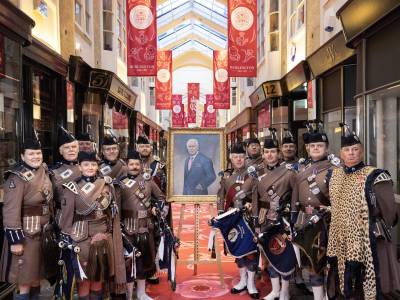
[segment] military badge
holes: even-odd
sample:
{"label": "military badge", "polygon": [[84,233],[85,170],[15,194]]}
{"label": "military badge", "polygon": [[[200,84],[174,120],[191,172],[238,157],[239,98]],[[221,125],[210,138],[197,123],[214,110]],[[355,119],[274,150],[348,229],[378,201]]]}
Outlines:
{"label": "military badge", "polygon": [[136,181],[132,179],[129,179],[125,181],[124,184],[129,188],[130,188],[134,185]]}
{"label": "military badge", "polygon": [[150,173],[146,172],[144,173],[143,174],[143,178],[147,181],[151,179],[151,177]]}
{"label": "military badge", "polygon": [[73,171],[70,169],[68,169],[66,170],[60,174],[60,175],[62,179],[66,179],[70,177],[72,175]]}
{"label": "military badge", "polygon": [[33,172],[29,170],[23,173],[22,174],[27,181],[30,181],[34,176]]}
{"label": "military badge", "polygon": [[16,186],[14,182],[15,181],[11,179],[9,185],[9,189],[15,189],[16,187]]}
{"label": "military badge", "polygon": [[85,194],[89,194],[94,188],[95,186],[96,185],[90,182],[86,183],[81,189]]}
{"label": "military badge", "polygon": [[100,168],[100,172],[104,175],[105,175],[109,174],[112,170],[110,166],[108,165],[103,166],[105,167]]}
{"label": "military badge", "polygon": [[13,159],[7,159],[7,162],[9,166],[12,166],[16,164],[16,161]]}

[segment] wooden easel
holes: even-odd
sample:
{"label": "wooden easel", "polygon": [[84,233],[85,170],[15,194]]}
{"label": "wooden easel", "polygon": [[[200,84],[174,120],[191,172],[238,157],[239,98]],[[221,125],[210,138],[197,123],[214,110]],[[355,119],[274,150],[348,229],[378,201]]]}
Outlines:
{"label": "wooden easel", "polygon": [[[197,266],[201,264],[217,264],[220,278],[220,282],[223,289],[225,285],[224,282],[224,277],[221,260],[221,256],[217,239],[217,233],[215,236],[215,245],[216,259],[204,259],[200,260],[199,255],[199,240],[200,218],[200,203],[194,203],[195,218],[194,239],[194,260],[183,260],[179,259],[177,264],[183,264],[187,265],[192,263],[194,267],[193,275],[197,275]],[[178,228],[177,237],[180,238],[181,233],[184,219],[184,215],[185,209],[186,204],[184,202],[181,206],[179,224]],[[209,208],[211,216],[216,216],[216,213],[214,213],[213,204],[209,202]]]}

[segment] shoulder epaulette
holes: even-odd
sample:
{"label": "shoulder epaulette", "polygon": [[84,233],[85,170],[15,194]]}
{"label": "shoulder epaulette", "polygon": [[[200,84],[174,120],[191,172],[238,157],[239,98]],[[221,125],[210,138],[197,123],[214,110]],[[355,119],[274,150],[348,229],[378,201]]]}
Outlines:
{"label": "shoulder epaulette", "polygon": [[392,179],[390,175],[387,171],[384,171],[382,172],[376,177],[374,181],[374,185],[379,184],[377,183],[388,181],[392,181]]}
{"label": "shoulder epaulette", "polygon": [[64,187],[68,189],[75,194],[78,194],[78,191],[75,183],[71,181],[62,185],[64,186]]}

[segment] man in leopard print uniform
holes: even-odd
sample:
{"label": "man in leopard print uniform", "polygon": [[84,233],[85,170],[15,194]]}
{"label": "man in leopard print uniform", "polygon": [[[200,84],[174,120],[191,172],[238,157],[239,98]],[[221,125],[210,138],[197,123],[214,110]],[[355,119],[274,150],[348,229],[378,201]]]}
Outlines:
{"label": "man in leopard print uniform", "polygon": [[355,133],[350,131],[347,125],[341,124],[343,131],[341,142],[341,157],[344,163],[344,167],[333,170],[329,182],[329,191],[331,206],[331,219],[327,253],[329,265],[328,288],[328,294],[331,299],[344,295],[345,299],[381,299],[387,297],[390,292],[400,288],[400,269],[391,240],[390,229],[397,221],[392,179],[387,171],[363,164],[363,146]]}

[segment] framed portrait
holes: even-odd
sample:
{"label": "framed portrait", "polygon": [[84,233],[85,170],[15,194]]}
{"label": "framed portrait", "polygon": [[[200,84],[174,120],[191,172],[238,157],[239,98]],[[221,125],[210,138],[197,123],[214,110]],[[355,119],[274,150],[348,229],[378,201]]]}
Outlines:
{"label": "framed portrait", "polygon": [[168,163],[167,168],[168,184],[167,195],[170,202],[194,203],[205,202],[215,202],[217,198],[217,194],[220,180],[218,173],[225,168],[225,153],[224,130],[220,129],[196,128],[191,129],[185,128],[169,128],[168,151]]}

